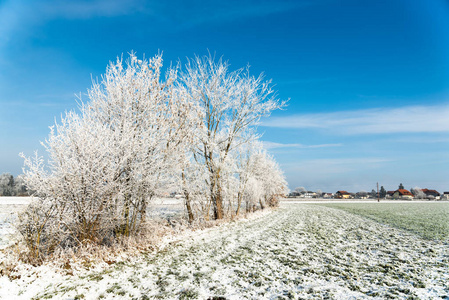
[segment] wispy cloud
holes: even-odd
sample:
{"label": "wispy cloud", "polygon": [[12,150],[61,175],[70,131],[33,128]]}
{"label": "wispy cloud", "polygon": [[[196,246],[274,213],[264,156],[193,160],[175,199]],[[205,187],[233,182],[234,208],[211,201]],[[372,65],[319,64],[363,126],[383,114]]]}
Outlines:
{"label": "wispy cloud", "polygon": [[315,129],[329,131],[336,134],[346,135],[369,134],[406,133],[449,132],[449,104],[434,106],[409,106],[397,108],[381,108],[362,110],[345,111],[329,113],[305,114],[295,115],[284,117],[273,117],[263,122],[261,125],[267,127],[290,128]]}
{"label": "wispy cloud", "polygon": [[431,136],[428,135],[420,137],[413,136],[415,137],[402,137],[394,138],[386,140],[388,142],[404,143],[423,144],[425,145],[437,143],[449,143],[449,137],[445,136],[446,137],[436,136]]}
{"label": "wispy cloud", "polygon": [[176,1],[175,2],[134,0],[94,0],[64,1],[50,0],[34,1],[6,0],[0,4],[0,48],[5,47],[10,39],[25,35],[29,35],[32,28],[37,27],[51,20],[59,19],[80,20],[102,17],[114,17],[135,14],[143,14],[155,21],[167,24],[176,30],[192,27],[207,23],[228,22],[241,18],[262,16],[287,11],[295,8],[306,7],[317,3],[309,0],[299,1],[292,0],[272,1],[258,1],[254,0],[236,1]]}
{"label": "wispy cloud", "polygon": [[95,17],[110,17],[126,15],[145,10],[143,2],[138,0],[115,0],[111,1],[107,0],[83,1],[33,1],[7,0],[0,4],[0,48],[5,46],[10,40],[18,35],[25,35],[29,34],[30,28],[38,26],[50,20],[59,19],[87,19]]}
{"label": "wispy cloud", "polygon": [[266,141],[263,141],[263,144],[266,149],[285,148],[299,148],[303,149],[312,148],[322,148],[335,147],[339,147],[343,145],[339,143],[337,144],[323,144],[311,145],[307,145],[296,143],[286,144],[282,143],[278,143]]}
{"label": "wispy cloud", "polygon": [[94,1],[70,1],[66,2],[54,1],[39,5],[39,10],[48,18],[86,19],[96,17],[112,17],[125,15],[144,10],[144,6],[142,1],[132,0],[116,0],[112,1],[108,0],[98,0]]}

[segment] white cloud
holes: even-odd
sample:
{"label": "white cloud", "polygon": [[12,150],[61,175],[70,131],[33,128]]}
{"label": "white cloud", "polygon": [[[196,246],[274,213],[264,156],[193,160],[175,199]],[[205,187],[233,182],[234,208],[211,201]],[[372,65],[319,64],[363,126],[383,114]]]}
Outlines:
{"label": "white cloud", "polygon": [[404,133],[449,132],[449,104],[436,106],[409,106],[397,108],[382,108],[362,110],[345,111],[329,113],[306,114],[283,117],[273,117],[265,121],[261,125],[266,127],[316,129],[328,131],[337,134],[346,135],[369,134]]}
{"label": "white cloud", "polygon": [[302,148],[300,149],[309,148],[320,148],[335,147],[339,147],[343,145],[339,143],[337,144],[324,144],[310,145],[306,145],[297,143],[287,144],[271,142],[267,141],[263,141],[263,144],[266,149],[285,148]]}

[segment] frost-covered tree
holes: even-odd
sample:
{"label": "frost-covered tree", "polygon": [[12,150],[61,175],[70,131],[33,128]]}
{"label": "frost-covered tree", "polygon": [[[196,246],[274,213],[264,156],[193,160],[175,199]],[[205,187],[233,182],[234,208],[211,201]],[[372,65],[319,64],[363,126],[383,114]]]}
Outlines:
{"label": "frost-covered tree", "polygon": [[426,195],[422,190],[420,187],[415,187],[414,189],[413,187],[414,193],[415,198],[422,199],[423,199],[427,196]]}
{"label": "frost-covered tree", "polygon": [[60,244],[79,244],[86,240],[102,243],[106,239],[119,234],[128,235],[139,230],[139,226],[145,219],[148,203],[157,194],[176,182],[179,175],[179,165],[183,161],[184,145],[189,142],[187,129],[192,128],[189,104],[186,97],[181,97],[173,87],[177,72],[171,68],[165,79],[161,81],[162,56],[158,55],[149,60],[140,60],[132,53],[126,63],[120,58],[110,63],[101,81],[94,81],[92,88],[88,90],[88,101],[80,105],[79,112],[68,112],[51,130],[49,137],[43,144],[49,156],[48,164],[36,154],[33,158],[25,157],[25,180],[39,198],[22,217],[21,229],[28,241],[35,245],[37,253],[43,236]]}
{"label": "frost-covered tree", "polygon": [[8,173],[4,173],[0,175],[0,196],[13,196],[14,194],[14,176]]}
{"label": "frost-covered tree", "polygon": [[262,144],[255,141],[249,145],[242,147],[242,151],[238,151],[237,164],[238,191],[237,194],[237,208],[235,214],[238,215],[242,204],[245,204],[247,213],[258,208],[262,209],[268,206],[272,207],[277,206],[279,198],[287,193],[287,186],[284,175],[272,157],[268,155],[262,147]]}
{"label": "frost-covered tree", "polygon": [[235,154],[235,158],[237,170],[238,185],[237,196],[237,208],[235,214],[238,215],[242,206],[242,203],[246,202],[247,211],[249,206],[248,202],[253,202],[254,199],[258,199],[258,194],[260,194],[260,187],[257,186],[257,181],[255,180],[255,176],[257,171],[256,156],[261,153],[262,149],[262,144],[256,141],[254,141],[238,148]]}
{"label": "frost-covered tree", "polygon": [[8,173],[5,173],[0,175],[0,196],[27,196],[28,194],[28,190],[22,176],[20,175],[15,178],[14,177],[14,176]]}
{"label": "frost-covered tree", "polygon": [[295,187],[295,192],[299,193],[304,192],[307,190],[303,187],[297,187],[296,189]]}
{"label": "frost-covered tree", "polygon": [[282,171],[277,163],[274,158],[266,153],[267,152],[262,152],[256,156],[256,162],[257,166],[256,170],[255,178],[261,183],[263,199],[260,200],[260,205],[262,209],[266,205],[273,207],[277,206],[281,197],[285,196],[288,192],[288,185],[286,181],[285,177]]}
{"label": "frost-covered tree", "polygon": [[17,196],[26,196],[29,194],[27,189],[26,184],[23,178],[23,176],[19,175],[14,180],[14,194]]}
{"label": "frost-covered tree", "polygon": [[205,165],[208,174],[207,183],[209,191],[210,201],[213,207],[213,214],[215,219],[220,219],[224,217],[226,201],[224,195],[227,167],[234,164],[230,160],[230,152],[245,143],[254,138],[256,125],[261,117],[269,115],[271,111],[283,106],[271,88],[269,81],[265,81],[262,75],[257,77],[251,76],[248,70],[241,69],[234,71],[229,71],[229,64],[221,60],[216,61],[211,56],[197,57],[188,61],[177,85],[177,89],[199,108],[199,115],[201,119],[201,127],[195,133],[196,142],[193,155],[196,162]]}
{"label": "frost-covered tree", "polygon": [[198,163],[191,155],[184,165],[181,173],[182,183],[182,188],[188,219],[190,223],[197,219],[209,220],[211,208],[210,193],[207,183],[208,179],[206,166],[202,163]]}

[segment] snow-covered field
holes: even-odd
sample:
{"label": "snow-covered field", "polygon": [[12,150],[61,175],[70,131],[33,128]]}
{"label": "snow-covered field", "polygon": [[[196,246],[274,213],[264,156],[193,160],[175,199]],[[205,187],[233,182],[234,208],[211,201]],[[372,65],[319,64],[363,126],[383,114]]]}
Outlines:
{"label": "snow-covered field", "polygon": [[223,297],[227,299],[274,299],[310,299],[365,299],[406,298],[433,299],[449,297],[449,246],[446,240],[429,240],[405,230],[400,230],[342,210],[320,205],[283,203],[280,209],[270,213],[255,214],[251,220],[244,220],[201,231],[187,233],[172,240],[162,251],[140,255],[132,260],[94,266],[89,270],[74,271],[73,276],[59,274],[45,266],[37,268],[25,266],[18,272],[19,279],[11,280],[6,277],[0,277],[0,299],[28,299],[33,297],[63,299],[85,298],[90,299],[134,298],[139,299],[203,299]]}

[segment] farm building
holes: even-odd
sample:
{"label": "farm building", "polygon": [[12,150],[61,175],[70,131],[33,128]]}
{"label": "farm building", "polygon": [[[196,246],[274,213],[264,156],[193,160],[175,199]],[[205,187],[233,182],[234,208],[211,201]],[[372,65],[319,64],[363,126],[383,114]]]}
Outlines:
{"label": "farm building", "polygon": [[405,189],[399,189],[394,192],[393,197],[395,199],[410,199],[410,200],[414,198],[413,194],[409,191]]}
{"label": "farm building", "polygon": [[342,199],[347,199],[351,198],[351,194],[346,191],[337,191],[335,195],[335,198]]}
{"label": "farm building", "polygon": [[435,190],[431,190],[426,188],[427,189],[422,189],[422,191],[426,196],[426,197],[430,198],[428,197],[434,197],[432,198],[438,199],[440,197],[440,193]]}

